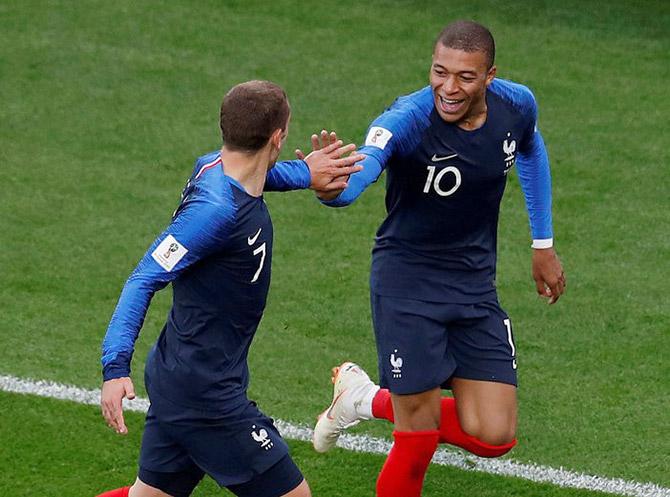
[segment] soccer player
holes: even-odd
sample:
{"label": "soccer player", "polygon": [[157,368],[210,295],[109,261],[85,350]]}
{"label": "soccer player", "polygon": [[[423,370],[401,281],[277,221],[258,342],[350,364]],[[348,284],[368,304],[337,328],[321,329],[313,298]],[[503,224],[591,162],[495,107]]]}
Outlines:
{"label": "soccer player", "polygon": [[288,453],[288,448],[272,422],[247,396],[249,374],[246,355],[263,313],[269,288],[273,237],[273,228],[262,191],[307,188],[341,189],[345,183],[332,179],[361,170],[353,164],[363,156],[347,155],[356,145],[344,145],[325,132],[311,139],[317,149],[303,160],[275,163],[287,135],[290,109],[285,92],[273,82],[251,81],[233,87],[223,99],[220,117],[223,145],[222,149],[199,158],[184,189],[180,203],[169,226],[150,247],[125,284],[102,346],[103,383],[101,404],[105,421],[119,433],[126,434],[121,399],[135,396],[129,369],[135,343],[153,294],[171,282],[173,289],[173,304],[159,338],[149,353],[145,369],[145,383],[151,403],[146,419],[137,478],[134,485],[104,493],[101,497],[188,497],[205,473],[237,495],[247,497],[310,497],[309,487]]}
{"label": "soccer player", "polygon": [[[495,283],[497,228],[500,204],[509,170],[516,165],[529,216],[532,236],[532,271],[538,293],[553,305],[565,291],[565,276],[553,246],[550,170],[545,147],[537,125],[536,101],[528,87],[496,78],[494,39],[487,28],[471,21],[457,21],[445,27],[434,44],[429,86],[397,100],[371,124],[363,148],[363,170],[351,176],[348,187],[341,192],[317,193],[326,205],[337,207],[351,204],[385,169],[387,173],[386,218],[378,230],[372,254],[370,286],[373,324],[377,346],[380,388],[354,363],[345,363],[334,370],[334,400],[317,421],[313,442],[317,451],[325,451],[334,445],[341,431],[362,419],[383,418],[395,423],[394,444],[377,480],[378,497],[419,497],[425,473],[438,443],[451,443],[483,457],[498,457],[515,446],[517,363],[511,321],[498,302]],[[451,388],[454,397],[441,397],[441,388]]]}

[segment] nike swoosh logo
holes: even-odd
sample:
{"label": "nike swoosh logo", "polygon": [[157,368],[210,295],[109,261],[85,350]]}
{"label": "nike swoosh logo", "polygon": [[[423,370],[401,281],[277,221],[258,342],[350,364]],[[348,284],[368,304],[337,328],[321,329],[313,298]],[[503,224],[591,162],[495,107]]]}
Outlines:
{"label": "nike swoosh logo", "polygon": [[453,154],[448,156],[440,157],[434,154],[431,159],[432,162],[437,162],[446,160],[450,159],[455,158],[459,155],[457,154]]}
{"label": "nike swoosh logo", "polygon": [[262,230],[262,228],[259,228],[258,232],[252,237],[253,236],[248,237],[248,245],[250,245],[250,246],[254,244],[258,238]]}
{"label": "nike swoosh logo", "polygon": [[346,389],[341,392],[338,395],[333,401],[326,413],[327,418],[331,420],[335,420],[334,419],[331,413],[333,408],[339,399],[346,391]]}

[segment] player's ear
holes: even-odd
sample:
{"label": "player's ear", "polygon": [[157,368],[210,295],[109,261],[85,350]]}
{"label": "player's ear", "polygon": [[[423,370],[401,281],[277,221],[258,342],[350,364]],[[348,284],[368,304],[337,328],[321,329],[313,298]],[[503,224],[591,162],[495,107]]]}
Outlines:
{"label": "player's ear", "polygon": [[270,138],[270,142],[275,148],[280,149],[283,143],[284,134],[284,130],[277,128],[272,134]]}
{"label": "player's ear", "polygon": [[493,65],[488,71],[487,75],[486,84],[487,86],[491,84],[496,75],[497,69],[495,65]]}

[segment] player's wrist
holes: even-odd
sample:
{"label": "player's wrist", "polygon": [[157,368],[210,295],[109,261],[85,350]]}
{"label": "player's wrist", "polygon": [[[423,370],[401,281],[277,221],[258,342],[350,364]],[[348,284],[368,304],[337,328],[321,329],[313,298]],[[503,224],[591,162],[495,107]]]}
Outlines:
{"label": "player's wrist", "polygon": [[130,377],[130,369],[128,366],[116,365],[108,365],[103,368],[103,381],[107,381],[120,378],[126,377]]}
{"label": "player's wrist", "polygon": [[542,239],[533,239],[531,246],[531,248],[536,249],[548,249],[553,247],[553,238],[546,238]]}

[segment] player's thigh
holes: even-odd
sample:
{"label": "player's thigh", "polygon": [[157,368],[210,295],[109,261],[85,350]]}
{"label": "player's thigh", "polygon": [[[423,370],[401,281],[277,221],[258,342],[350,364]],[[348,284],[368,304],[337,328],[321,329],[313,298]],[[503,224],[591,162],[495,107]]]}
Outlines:
{"label": "player's thigh", "polygon": [[503,383],[459,378],[452,378],[452,389],[455,400],[460,424],[464,431],[486,443],[493,445],[499,445],[511,442],[515,437],[517,421],[517,404],[516,387],[512,385]]}
{"label": "player's thigh", "polygon": [[504,444],[513,439],[516,428],[516,409],[517,360],[511,321],[496,300],[460,307],[458,318],[453,321],[449,330],[449,343],[457,364],[451,383],[451,387],[457,400],[459,419],[464,430],[468,433],[490,443],[494,440]]}
{"label": "player's thigh", "polygon": [[371,293],[372,316],[377,348],[380,385],[399,395],[418,394],[438,387],[450,377],[456,368],[456,364],[449,350],[449,339],[446,329],[446,304],[383,296]]}

